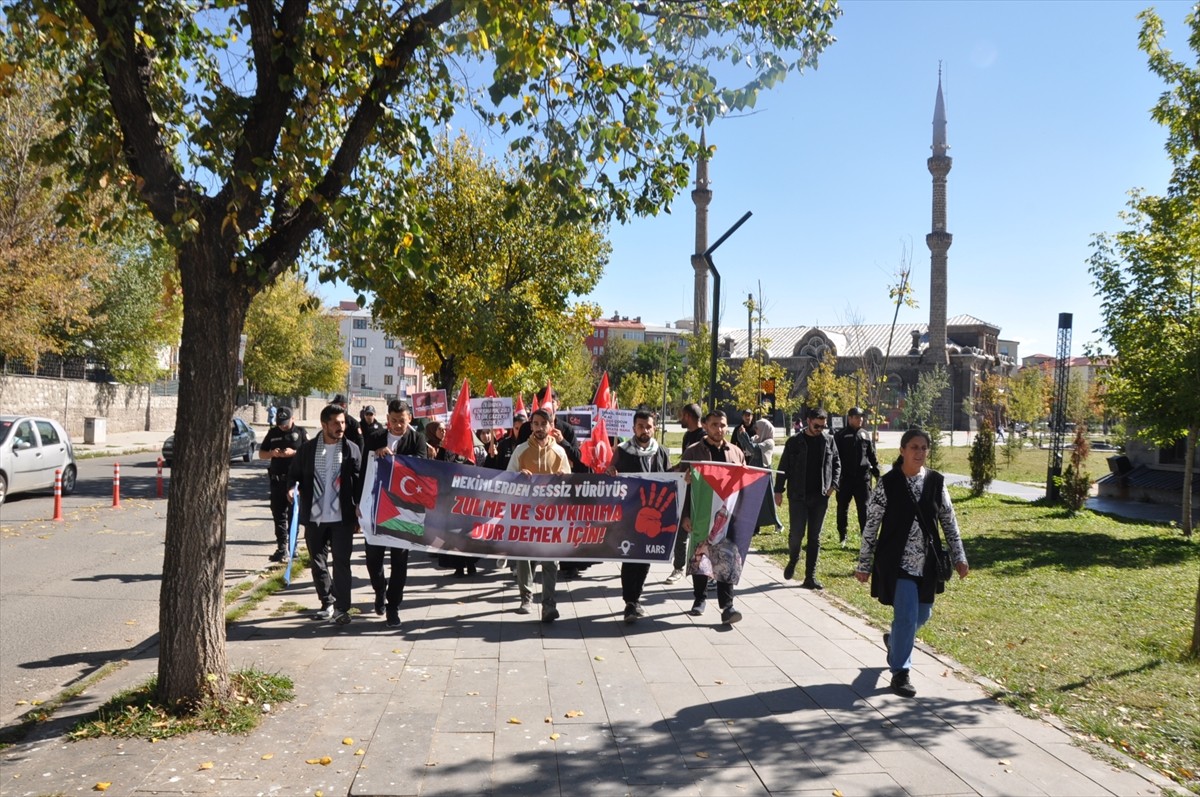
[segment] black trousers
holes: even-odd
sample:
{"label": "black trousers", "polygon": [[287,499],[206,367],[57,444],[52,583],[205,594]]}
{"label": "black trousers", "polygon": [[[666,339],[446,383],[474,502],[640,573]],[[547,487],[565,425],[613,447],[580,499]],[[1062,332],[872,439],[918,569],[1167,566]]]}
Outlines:
{"label": "black trousers", "polygon": [[828,497],[821,495],[793,500],[789,495],[789,560],[794,563],[798,560],[802,542],[807,538],[807,545],[805,549],[805,575],[807,579],[814,576],[820,549],[820,536],[828,505]]}
{"label": "black trousers", "polygon": [[[717,580],[717,586],[718,606],[723,610],[733,605],[733,584]],[[704,600],[709,579],[705,575],[696,574],[692,575],[693,583],[693,590],[694,600],[698,602]]]}
{"label": "black trousers", "polygon": [[[305,541],[311,558],[311,573],[317,594],[323,607],[333,603],[337,611],[344,612],[349,610],[351,605],[351,572],[350,561],[353,547],[354,523],[305,524]],[[330,553],[333,559],[332,572],[329,563]]]}
{"label": "black trousers", "polygon": [[623,600],[627,603],[637,603],[640,599],[649,570],[650,563],[622,563],[620,570],[620,575]]}
{"label": "black trousers", "polygon": [[686,555],[689,533],[680,528],[676,533],[673,555],[673,569],[682,570],[686,564]]}
{"label": "black trousers", "polygon": [[269,475],[270,483],[270,502],[276,543],[279,549],[286,549],[289,541],[290,523],[293,505],[288,496],[287,474]]}
{"label": "black trousers", "polygon": [[844,541],[847,537],[848,527],[848,510],[852,499],[855,505],[860,534],[865,525],[866,517],[866,505],[869,489],[865,480],[858,480],[851,482],[843,479],[837,491],[837,527],[840,540]]}
{"label": "black trousers", "polygon": [[[366,562],[369,578],[377,600],[384,597],[388,608],[397,609],[402,601],[408,573],[409,550],[404,548],[374,545],[367,543],[365,547],[366,551]],[[385,575],[384,568],[385,558],[390,553],[390,575]]]}

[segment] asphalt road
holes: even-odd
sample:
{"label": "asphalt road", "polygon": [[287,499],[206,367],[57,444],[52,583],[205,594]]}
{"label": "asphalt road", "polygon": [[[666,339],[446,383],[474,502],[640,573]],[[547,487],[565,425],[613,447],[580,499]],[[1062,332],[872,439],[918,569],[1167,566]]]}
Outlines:
{"label": "asphalt road", "polygon": [[[110,661],[128,658],[156,635],[167,500],[156,498],[156,453],[80,460],[77,493],[63,499],[64,522],[53,522],[53,497],[46,492],[11,496],[0,508],[0,726],[29,709],[31,701],[47,699],[72,682]],[[230,585],[252,578],[275,548],[267,499],[266,462],[231,463],[225,582]],[[112,507],[113,463],[121,463],[121,508]]]}

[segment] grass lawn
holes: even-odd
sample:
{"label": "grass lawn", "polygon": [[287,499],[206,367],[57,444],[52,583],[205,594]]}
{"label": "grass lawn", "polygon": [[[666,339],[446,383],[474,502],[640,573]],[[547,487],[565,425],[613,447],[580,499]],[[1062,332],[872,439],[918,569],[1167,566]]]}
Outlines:
{"label": "grass lawn", "polygon": [[[1005,459],[1004,446],[997,444],[996,451],[997,480],[1004,481],[1045,485],[1050,450],[1028,447],[1015,451],[1011,464]],[[942,463],[937,469],[944,472],[970,476],[969,456],[970,448],[966,446],[951,447],[945,444],[945,434],[941,449]],[[1094,481],[1109,472],[1107,458],[1120,452],[1111,450],[1093,451],[1089,453],[1086,468]],[[894,449],[878,449],[877,456],[881,466],[894,462],[900,452]],[[1070,462],[1070,447],[1064,453],[1064,466]]]}
{"label": "grass lawn", "polygon": [[[994,495],[971,499],[964,490],[952,491],[972,572],[966,581],[955,580],[936,601],[933,618],[920,635],[923,640],[1004,687],[997,698],[1025,712],[1052,712],[1073,729],[1129,753],[1200,794],[1200,661],[1185,659],[1192,630],[1200,568],[1200,545],[1165,526],[1115,519],[1085,511],[1072,518],[1061,509]],[[824,546],[817,574],[828,592],[865,613],[882,629],[890,623],[890,608],[879,605],[852,576],[858,551],[838,548],[832,501],[823,531]],[[755,548],[783,565],[786,561],[786,535],[764,531],[755,538]],[[1038,452],[1044,477],[1046,452]],[[786,503],[779,516],[786,522]]]}

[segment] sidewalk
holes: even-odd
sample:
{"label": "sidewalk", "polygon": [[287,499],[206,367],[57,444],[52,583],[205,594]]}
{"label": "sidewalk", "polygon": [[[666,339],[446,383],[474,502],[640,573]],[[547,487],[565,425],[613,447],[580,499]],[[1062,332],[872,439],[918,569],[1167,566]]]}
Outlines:
{"label": "sidewalk", "polygon": [[[305,578],[232,627],[227,650],[231,667],[283,672],[295,681],[296,700],[273,709],[258,730],[243,738],[197,734],[154,744],[138,740],[64,741],[59,734],[69,721],[120,689],[142,683],[155,669],[155,649],[66,707],[54,723],[1,754],[0,781],[5,795],[89,792],[98,782],[112,783],[106,794],[293,795],[700,795],[963,795],[1151,795],[1170,785],[1137,762],[1109,764],[1081,749],[1066,731],[1001,706],[957,663],[922,647],[914,656],[915,699],[901,699],[888,691],[880,631],[821,596],[784,583],[778,566],[752,554],[738,589],[744,621],[732,627],[719,625],[714,605],[703,618],[688,617],[690,586],[661,584],[668,568],[653,567],[644,600],[650,615],[632,626],[623,623],[617,565],[601,564],[559,587],[562,619],[549,626],[515,612],[517,593],[508,570],[484,570],[476,579],[454,579],[415,556],[399,630],[386,629],[380,617],[360,616],[343,629],[285,608],[286,601],[317,605]],[[369,611],[360,556],[355,565],[357,606]],[[328,767],[305,761],[330,756]]]}

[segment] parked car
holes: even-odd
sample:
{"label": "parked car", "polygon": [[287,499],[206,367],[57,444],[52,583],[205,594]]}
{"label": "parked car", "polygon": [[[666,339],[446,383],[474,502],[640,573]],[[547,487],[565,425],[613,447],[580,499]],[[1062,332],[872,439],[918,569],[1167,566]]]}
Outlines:
{"label": "parked car", "polygon": [[[232,422],[230,460],[240,458],[245,462],[250,462],[256,449],[256,432],[239,418],[234,418]],[[162,449],[162,457],[166,465],[170,467],[173,457],[175,435],[171,435],[164,441]]]}
{"label": "parked car", "polygon": [[72,445],[64,428],[54,420],[40,417],[0,415],[0,506],[10,494],[54,487],[56,469],[62,473],[62,491],[65,496],[71,494],[76,487],[77,472]]}

